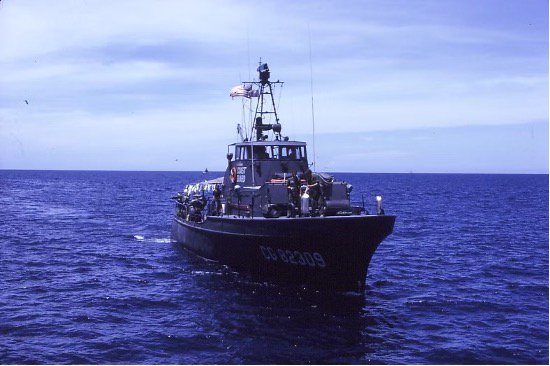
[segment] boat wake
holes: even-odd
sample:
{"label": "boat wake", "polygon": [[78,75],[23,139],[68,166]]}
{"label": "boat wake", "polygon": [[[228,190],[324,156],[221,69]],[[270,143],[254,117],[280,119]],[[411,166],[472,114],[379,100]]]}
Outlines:
{"label": "boat wake", "polygon": [[135,234],[137,235],[133,235],[132,238],[138,241],[148,242],[155,243],[171,243],[172,241],[172,239],[168,238],[145,238],[145,236]]}
{"label": "boat wake", "polygon": [[209,276],[212,275],[221,276],[225,274],[224,272],[219,271],[206,271],[198,270],[194,270],[190,272],[193,275],[197,275],[201,276],[205,275]]}
{"label": "boat wake", "polygon": [[171,243],[172,241],[172,239],[168,238],[152,238],[145,241],[156,243]]}

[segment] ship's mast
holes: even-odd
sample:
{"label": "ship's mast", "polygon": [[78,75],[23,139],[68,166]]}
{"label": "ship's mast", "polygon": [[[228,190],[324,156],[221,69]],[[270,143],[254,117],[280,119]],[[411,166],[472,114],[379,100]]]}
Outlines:
{"label": "ship's mast", "polygon": [[[244,84],[256,85],[259,89],[256,95],[258,99],[254,116],[254,121],[251,127],[251,156],[252,166],[255,167],[254,158],[255,160],[254,141],[265,141],[267,135],[264,136],[263,132],[271,130],[274,132],[276,141],[281,139],[281,125],[277,113],[273,93],[272,84],[282,84],[284,83],[279,81],[273,82],[269,81],[270,73],[267,63],[262,63],[261,58],[257,69],[259,76],[259,82],[245,82]],[[269,114],[273,114],[275,118],[275,123],[271,124],[263,124],[264,116]],[[267,99],[271,101],[271,110],[267,110],[266,104],[269,103],[264,100],[266,95],[271,96]],[[255,173],[253,168],[252,173],[252,185],[255,186]],[[253,136],[254,128],[256,131],[256,139],[254,140]],[[254,91],[250,89],[252,93]]]}
{"label": "ship's mast", "polygon": [[[256,141],[263,141],[264,139],[263,131],[273,130],[276,139],[279,140],[281,137],[281,127],[277,113],[273,93],[273,84],[282,84],[284,83],[279,81],[273,82],[269,81],[270,73],[267,63],[262,63],[260,62],[258,69],[260,82],[247,82],[259,86],[259,91],[258,100],[254,116],[254,122],[252,126],[252,131],[251,136],[253,136],[253,130],[256,129]],[[275,118],[275,123],[271,124],[264,124],[264,115],[268,115],[273,114]],[[271,101],[271,109],[266,105]],[[268,94],[267,102],[265,99]]]}

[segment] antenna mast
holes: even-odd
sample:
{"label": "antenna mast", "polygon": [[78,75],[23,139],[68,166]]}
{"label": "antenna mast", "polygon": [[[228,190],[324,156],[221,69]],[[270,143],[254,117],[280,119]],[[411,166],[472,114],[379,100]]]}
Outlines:
{"label": "antenna mast", "polygon": [[[274,133],[277,140],[281,139],[281,129],[274,99],[272,84],[284,84],[280,81],[272,82],[269,80],[270,76],[270,71],[267,63],[262,63],[261,58],[257,70],[259,74],[259,82],[246,82],[244,83],[253,84],[259,86],[258,99],[254,116],[254,120],[252,126],[251,141],[253,141],[253,130],[256,129],[256,141],[262,141],[265,139],[262,131],[267,131],[272,130]],[[269,114],[273,114],[275,119],[275,123],[264,124],[264,116]],[[271,96],[267,99],[271,102],[271,110],[267,110],[266,106],[269,102],[264,100],[266,95]]]}
{"label": "antenna mast", "polygon": [[309,46],[309,50],[310,72],[310,81],[311,103],[311,110],[312,122],[313,144],[313,170],[316,171],[316,160],[315,137],[315,128],[314,109],[313,86],[312,60],[311,34],[309,24],[308,24]]}

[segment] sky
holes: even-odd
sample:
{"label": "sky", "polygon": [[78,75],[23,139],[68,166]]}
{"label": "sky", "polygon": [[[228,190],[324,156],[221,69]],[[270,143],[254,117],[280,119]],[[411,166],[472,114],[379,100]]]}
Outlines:
{"label": "sky", "polygon": [[0,6],[0,169],[165,170],[225,170],[227,145],[238,140],[236,125],[242,122],[243,106],[241,100],[228,97],[230,88],[258,76],[255,70],[260,59],[270,65],[272,79],[286,82],[276,93],[283,135],[308,142],[312,161],[312,95],[314,99],[316,170],[359,172],[548,173],[549,78],[548,73],[548,4],[547,0],[297,1],[48,1],[3,0]]}

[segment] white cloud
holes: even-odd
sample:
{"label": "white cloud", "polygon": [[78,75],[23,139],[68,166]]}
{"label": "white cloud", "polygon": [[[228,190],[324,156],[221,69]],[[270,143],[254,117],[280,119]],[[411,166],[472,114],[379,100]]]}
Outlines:
{"label": "white cloud", "polygon": [[203,4],[197,2],[167,1],[119,1],[112,3],[98,1],[82,2],[66,1],[44,2],[21,1],[16,3],[3,3],[0,13],[0,22],[3,32],[0,55],[4,59],[22,59],[63,50],[74,47],[96,47],[113,41],[137,44],[147,44],[180,39],[223,42],[234,36],[233,28],[243,29],[244,20],[250,15],[244,4],[213,1]]}

